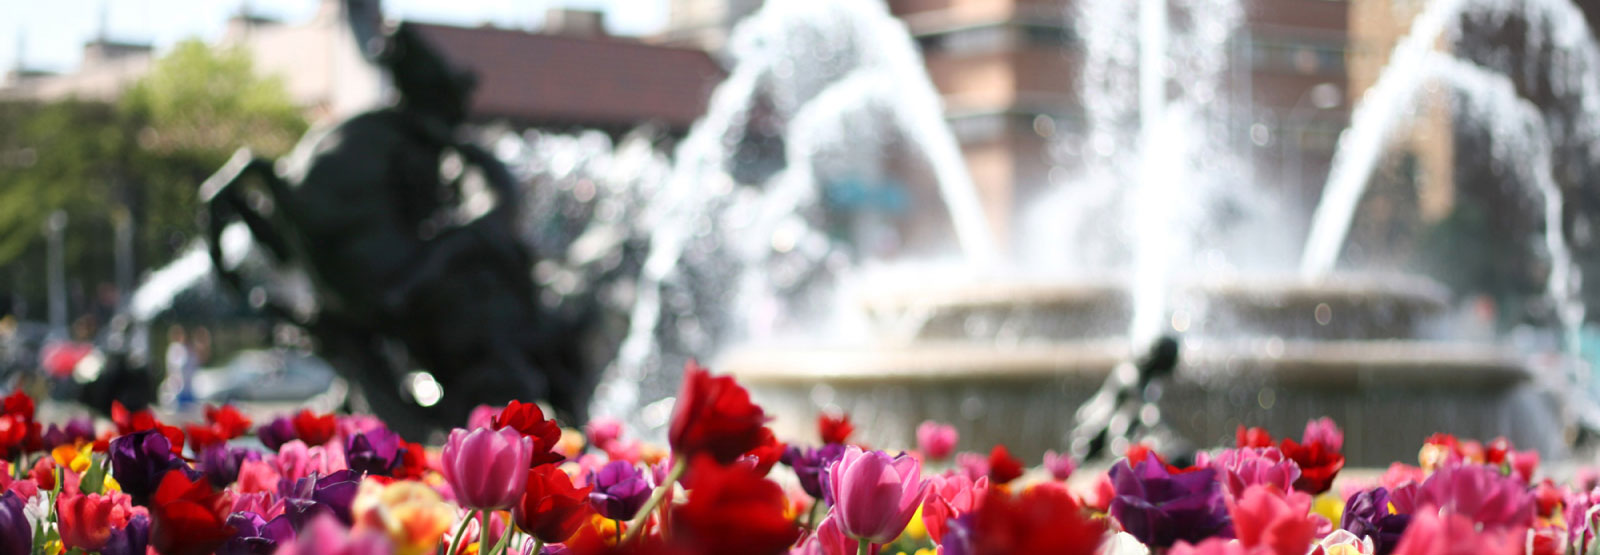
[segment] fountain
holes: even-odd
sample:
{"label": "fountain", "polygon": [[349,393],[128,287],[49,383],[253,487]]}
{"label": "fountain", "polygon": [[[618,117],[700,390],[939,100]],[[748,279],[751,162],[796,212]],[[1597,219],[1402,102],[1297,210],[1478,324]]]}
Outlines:
{"label": "fountain", "polygon": [[[1220,92],[1229,39],[1243,16],[1238,0],[1081,1],[1077,17],[1085,51],[1083,160],[1075,178],[1039,199],[1011,263],[1001,255],[913,44],[900,23],[878,2],[772,0],[733,33],[731,71],[702,118],[668,158],[658,135],[644,129],[614,142],[598,131],[568,135],[488,129],[482,136],[522,184],[522,239],[545,257],[533,269],[544,308],[597,324],[584,341],[588,359],[607,363],[593,411],[623,417],[647,435],[661,430],[671,412],[678,368],[693,355],[737,376],[770,411],[783,438],[806,440],[819,410],[845,410],[862,423],[861,440],[883,447],[909,447],[915,424],[929,418],[958,424],[969,450],[1004,442],[1024,458],[1065,445],[1077,408],[1107,376],[1160,334],[1180,333],[1183,351],[1175,379],[1158,393],[1164,423],[1196,444],[1226,443],[1237,424],[1266,425],[1279,435],[1310,418],[1329,415],[1354,431],[1344,450],[1352,465],[1407,459],[1423,436],[1441,430],[1485,439],[1502,434],[1554,457],[1563,453],[1567,411],[1590,411],[1588,400],[1556,394],[1578,377],[1548,372],[1501,344],[1463,341],[1452,323],[1452,293],[1428,278],[1392,272],[1333,273],[1367,180],[1424,86],[1440,82],[1463,96],[1463,116],[1488,126],[1498,158],[1517,156],[1517,176],[1541,205],[1551,298],[1569,335],[1583,319],[1579,276],[1561,225],[1562,197],[1550,169],[1557,140],[1600,144],[1594,124],[1556,122],[1521,97],[1509,77],[1434,49],[1465,14],[1515,15],[1555,29],[1541,37],[1572,52],[1569,72],[1594,76],[1596,45],[1571,5],[1558,0],[1452,0],[1429,4],[1355,113],[1303,249],[1269,217],[1282,212],[1271,195],[1237,179],[1247,166],[1222,138],[1237,115]],[[890,257],[872,241],[898,225],[882,214],[841,212],[831,203],[842,184],[858,197],[880,194],[899,185],[914,213],[947,215],[932,234],[945,246],[904,244]],[[182,259],[152,283],[147,306],[158,307],[172,283],[201,279]],[[1587,114],[1600,114],[1600,80],[1576,80],[1565,88]],[[250,252],[248,237],[224,253]],[[295,298],[293,287],[261,296]]]}

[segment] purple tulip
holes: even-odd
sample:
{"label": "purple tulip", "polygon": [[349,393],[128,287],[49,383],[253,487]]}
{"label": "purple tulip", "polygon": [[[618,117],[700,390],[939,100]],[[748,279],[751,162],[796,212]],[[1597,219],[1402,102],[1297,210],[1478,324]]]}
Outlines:
{"label": "purple tulip", "polygon": [[309,522],[297,535],[296,542],[287,542],[277,551],[275,555],[388,555],[396,552],[395,548],[385,535],[374,530],[353,531],[342,525],[335,519],[325,514]]}
{"label": "purple tulip", "polygon": [[301,528],[321,514],[331,515],[347,525],[353,522],[351,506],[358,489],[361,477],[353,471],[341,470],[320,477],[315,474],[299,479],[290,487],[286,480],[280,483],[280,493],[285,499],[285,511],[297,530]]}
{"label": "purple tulip", "polygon": [[456,498],[463,507],[476,510],[496,510],[508,507],[517,502],[524,492],[533,451],[532,441],[513,428],[508,427],[497,431],[486,428],[479,428],[469,432],[461,428],[453,429],[441,455],[443,475],[452,488]]}
{"label": "purple tulip", "polygon": [[382,427],[350,435],[346,445],[345,453],[347,465],[351,470],[368,475],[389,476],[400,458],[401,438],[392,431]]}
{"label": "purple tulip", "polygon": [[1118,520],[1124,530],[1148,546],[1166,548],[1181,540],[1194,544],[1214,536],[1232,536],[1231,523],[1220,485],[1213,470],[1208,468],[1175,474],[1169,473],[1165,465],[1150,458],[1130,467],[1127,459],[1121,459],[1109,471],[1115,495],[1110,504],[1110,514]]}
{"label": "purple tulip", "polygon": [[80,441],[95,441],[92,419],[86,418],[70,419],[64,427],[58,427],[55,423],[50,424],[42,435],[43,448],[47,452],[57,446],[74,444]]}
{"label": "purple tulip", "polygon": [[975,552],[973,535],[974,517],[972,512],[957,518],[947,521],[948,528],[940,547],[940,555],[970,555]]}
{"label": "purple tulip", "polygon": [[824,500],[827,491],[822,482],[822,477],[827,467],[842,456],[845,448],[842,444],[830,444],[817,448],[801,448],[789,445],[780,461],[793,469],[804,491],[815,499]]}
{"label": "purple tulip", "polygon": [[1375,555],[1387,555],[1393,551],[1411,520],[1411,514],[1389,514],[1389,492],[1384,488],[1378,487],[1370,490],[1363,490],[1351,496],[1347,501],[1341,519],[1341,528],[1350,532],[1359,537],[1371,537]]}
{"label": "purple tulip", "polygon": [[127,525],[120,529],[113,530],[107,543],[100,551],[101,555],[143,555],[147,554],[147,549],[151,524],[147,515],[137,514],[130,518]]}
{"label": "purple tulip", "polygon": [[267,449],[274,452],[278,451],[284,443],[297,439],[297,433],[290,418],[280,416],[268,424],[258,428],[258,438]]}
{"label": "purple tulip", "polygon": [[256,513],[239,512],[231,515],[227,521],[227,525],[233,528],[237,533],[217,550],[218,555],[270,555],[276,552],[278,547],[294,540],[296,536],[292,525],[287,516],[280,516],[268,522]]}
{"label": "purple tulip", "polygon": [[207,446],[200,455],[200,461],[201,471],[216,488],[225,489],[237,480],[240,467],[245,460],[260,460],[260,454],[252,450],[240,447],[229,447],[225,444]]}
{"label": "purple tulip", "polygon": [[651,495],[653,487],[638,469],[626,461],[619,460],[611,462],[589,476],[589,485],[593,487],[589,495],[591,504],[600,515],[617,520],[629,520],[635,517],[640,509]]}
{"label": "purple tulip", "polygon": [[6,491],[0,497],[0,555],[27,555],[31,553],[32,547],[32,529],[24,513],[25,502],[16,492]]}
{"label": "purple tulip", "polygon": [[172,469],[182,469],[192,481],[198,479],[199,474],[171,451],[171,442],[157,430],[148,430],[118,437],[110,442],[110,457],[112,465],[112,474],[125,493],[129,494],[136,505],[147,505],[151,494],[160,483],[163,476]]}
{"label": "purple tulip", "polygon": [[828,485],[835,503],[833,510],[837,517],[839,526],[849,537],[877,544],[891,542],[903,531],[922,502],[929,483],[921,478],[921,462],[904,454],[893,458],[881,451],[865,451],[855,446],[848,446],[842,456],[828,467]]}

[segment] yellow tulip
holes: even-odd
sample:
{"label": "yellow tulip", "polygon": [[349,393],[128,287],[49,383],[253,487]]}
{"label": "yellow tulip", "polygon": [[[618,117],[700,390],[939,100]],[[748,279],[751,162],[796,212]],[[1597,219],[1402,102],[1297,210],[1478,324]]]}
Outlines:
{"label": "yellow tulip", "polygon": [[351,506],[356,529],[372,529],[386,534],[395,545],[398,553],[406,555],[421,555],[434,552],[444,535],[456,522],[456,509],[445,502],[434,489],[421,482],[407,480],[395,482],[386,486],[375,480],[364,480]]}

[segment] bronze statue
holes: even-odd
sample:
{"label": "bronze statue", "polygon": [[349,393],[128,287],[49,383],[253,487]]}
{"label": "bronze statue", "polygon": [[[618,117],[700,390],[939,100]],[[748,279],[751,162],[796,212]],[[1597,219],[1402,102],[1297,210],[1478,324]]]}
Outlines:
{"label": "bronze statue", "polygon": [[[520,191],[505,166],[482,148],[460,138],[475,80],[472,74],[451,66],[414,28],[403,24],[380,36],[363,10],[375,10],[375,3],[346,0],[353,30],[373,60],[390,74],[399,102],[354,116],[323,132],[309,133],[279,168],[242,150],[202,186],[213,262],[224,281],[245,292],[243,278],[225,264],[219,242],[224,225],[237,221],[246,225],[259,245],[280,263],[299,265],[311,276],[319,307],[314,315],[298,313],[268,300],[263,307],[310,330],[323,354],[362,392],[372,411],[406,435],[417,438],[428,430],[463,425],[471,409],[478,404],[545,398],[567,419],[582,419],[591,386],[569,325],[540,310],[531,274],[534,258],[515,234]],[[469,171],[447,180],[440,165],[451,156],[476,173],[496,200],[489,212],[467,222],[454,221]],[[414,399],[401,380],[416,368],[428,371],[443,388],[435,406],[423,407],[434,399]],[[250,198],[251,183],[259,183],[271,207]]]}

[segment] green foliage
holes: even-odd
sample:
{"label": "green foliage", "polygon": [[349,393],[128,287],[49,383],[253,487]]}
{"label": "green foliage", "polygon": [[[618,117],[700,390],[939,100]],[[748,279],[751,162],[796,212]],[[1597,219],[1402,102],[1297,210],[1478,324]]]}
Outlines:
{"label": "green foliage", "polygon": [[30,283],[10,285],[32,295],[43,290],[41,250],[43,221],[57,209],[68,213],[67,258],[69,276],[89,287],[112,279],[113,221],[129,217],[134,222],[136,259],[141,269],[162,265],[177,247],[197,232],[197,187],[237,149],[246,146],[271,157],[286,153],[308,126],[289,97],[280,78],[256,76],[246,51],[214,49],[196,40],[178,44],[114,104],[75,100],[0,103],[0,267],[24,261]]}

